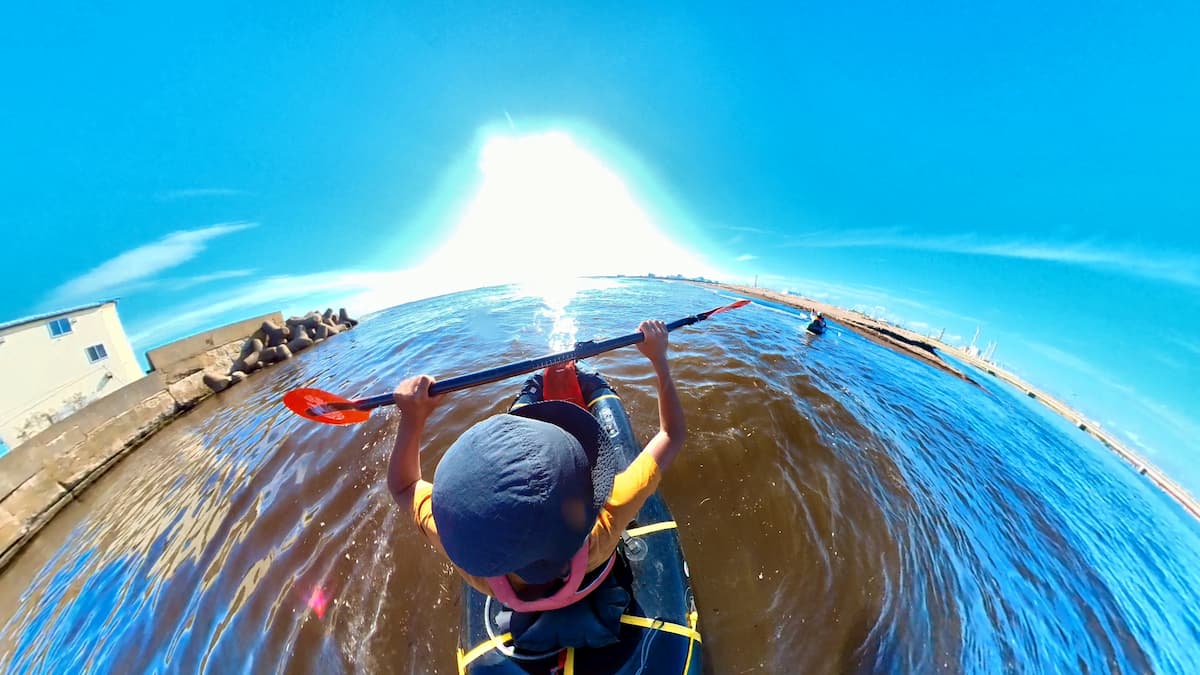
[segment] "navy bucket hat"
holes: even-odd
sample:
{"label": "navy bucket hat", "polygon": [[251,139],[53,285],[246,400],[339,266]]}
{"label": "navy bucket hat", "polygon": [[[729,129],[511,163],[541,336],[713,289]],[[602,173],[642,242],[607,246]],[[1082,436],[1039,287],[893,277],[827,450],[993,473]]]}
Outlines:
{"label": "navy bucket hat", "polygon": [[486,577],[515,573],[529,583],[544,583],[562,577],[564,567],[584,543],[611,491],[616,471],[616,456],[610,439],[590,413],[575,404],[563,401],[546,401],[523,406],[505,414],[493,416],[472,426],[451,445],[436,468],[431,505],[441,543],[452,561],[469,574]]}

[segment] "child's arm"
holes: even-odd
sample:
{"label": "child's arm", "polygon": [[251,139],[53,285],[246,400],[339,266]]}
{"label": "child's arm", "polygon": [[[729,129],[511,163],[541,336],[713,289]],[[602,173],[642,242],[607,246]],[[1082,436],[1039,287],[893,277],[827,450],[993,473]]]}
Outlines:
{"label": "child's arm", "polygon": [[442,396],[433,397],[429,396],[429,388],[436,380],[426,374],[403,381],[394,392],[394,399],[401,414],[395,445],[390,460],[388,472],[388,486],[390,492],[399,505],[405,508],[411,508],[414,489],[422,477],[419,456],[421,435],[428,416],[441,402]]}
{"label": "child's arm", "polygon": [[682,408],[670,373],[667,358],[668,332],[663,321],[643,321],[638,328],[645,336],[645,340],[637,345],[638,350],[651,362],[658,379],[658,403],[660,422],[660,429],[642,451],[651,455],[661,471],[665,471],[683,445],[686,437],[686,425]]}

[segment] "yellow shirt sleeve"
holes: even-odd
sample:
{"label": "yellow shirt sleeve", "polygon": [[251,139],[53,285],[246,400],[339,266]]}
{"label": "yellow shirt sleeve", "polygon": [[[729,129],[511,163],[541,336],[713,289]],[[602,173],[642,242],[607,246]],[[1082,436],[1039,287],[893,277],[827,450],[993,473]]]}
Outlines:
{"label": "yellow shirt sleeve", "polygon": [[655,459],[643,451],[627,468],[615,477],[612,493],[602,510],[592,531],[589,547],[589,570],[607,561],[616,548],[622,534],[646,500],[655,492],[661,479],[661,473]]}
{"label": "yellow shirt sleeve", "polygon": [[[432,510],[432,483],[422,480],[417,482],[413,497],[412,512],[414,523],[420,531],[441,555],[449,560],[440,540]],[[483,578],[468,574],[456,565],[450,564],[466,582],[478,591],[486,595],[492,595],[489,587]]]}
{"label": "yellow shirt sleeve", "polygon": [[433,515],[431,503],[433,483],[418,479],[414,490],[411,508],[414,522],[418,528],[437,548],[441,548]]}

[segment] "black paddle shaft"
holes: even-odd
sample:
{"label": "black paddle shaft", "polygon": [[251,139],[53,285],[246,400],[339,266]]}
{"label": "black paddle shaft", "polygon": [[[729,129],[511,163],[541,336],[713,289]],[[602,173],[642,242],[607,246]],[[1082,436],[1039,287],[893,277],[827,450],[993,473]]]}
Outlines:
{"label": "black paddle shaft", "polygon": [[[430,388],[430,395],[438,395],[493,382],[544,369],[550,366],[597,355],[644,341],[644,335],[640,331],[598,342],[594,341],[577,342],[572,350],[561,352],[437,381]],[[680,319],[666,324],[666,329],[670,331],[699,322],[720,311],[742,305],[736,303]],[[350,402],[354,410],[369,410],[395,403],[393,394],[389,393]],[[327,412],[337,408],[344,409],[345,404],[326,404],[320,407]]]}

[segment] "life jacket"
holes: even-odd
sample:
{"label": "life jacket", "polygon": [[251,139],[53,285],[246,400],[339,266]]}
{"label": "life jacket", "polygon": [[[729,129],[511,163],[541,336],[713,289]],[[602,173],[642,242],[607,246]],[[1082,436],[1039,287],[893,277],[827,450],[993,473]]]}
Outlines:
{"label": "life jacket", "polygon": [[513,588],[506,575],[487,577],[486,582],[496,598],[506,606],[518,612],[543,612],[559,609],[571,605],[584,599],[601,585],[612,571],[616,558],[615,551],[591,582],[581,588],[586,573],[589,538],[572,559],[569,575],[561,588],[548,597],[532,600],[522,600]]}

